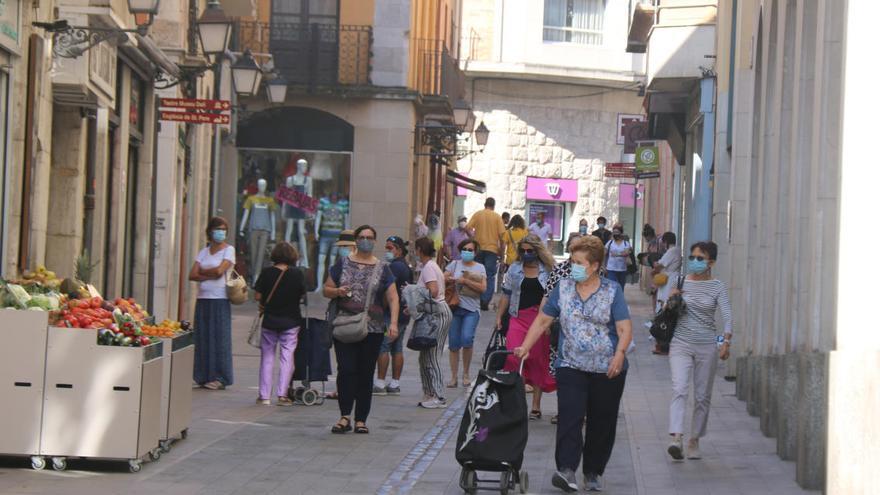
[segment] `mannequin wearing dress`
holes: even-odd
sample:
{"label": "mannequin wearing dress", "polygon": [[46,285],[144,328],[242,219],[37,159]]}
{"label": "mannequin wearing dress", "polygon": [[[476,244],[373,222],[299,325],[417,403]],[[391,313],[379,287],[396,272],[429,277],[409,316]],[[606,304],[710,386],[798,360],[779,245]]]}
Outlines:
{"label": "mannequin wearing dress", "polygon": [[[306,220],[312,215],[304,210],[285,203],[283,211],[286,222],[285,241],[292,242],[295,227],[296,230],[298,246],[300,253],[300,266],[307,269],[309,265],[306,237]],[[303,159],[297,160],[297,173],[287,178],[285,183],[288,188],[294,189],[310,197],[313,195],[313,186],[311,177],[307,176],[308,170],[308,162]]]}
{"label": "mannequin wearing dress", "polygon": [[261,177],[257,182],[257,193],[252,195],[248,196],[243,206],[243,214],[240,225],[239,233],[243,238],[247,233],[251,264],[249,268],[253,284],[262,269],[267,243],[275,240],[276,236],[275,226],[276,222],[275,212],[277,207],[275,200],[266,195],[267,181]]}

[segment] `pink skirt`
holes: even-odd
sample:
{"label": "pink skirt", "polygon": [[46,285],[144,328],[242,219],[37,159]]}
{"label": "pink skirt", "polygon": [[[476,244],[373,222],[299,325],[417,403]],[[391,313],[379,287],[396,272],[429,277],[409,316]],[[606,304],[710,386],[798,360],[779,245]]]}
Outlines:
{"label": "pink skirt", "polygon": [[[543,333],[530,351],[523,368],[523,377],[526,384],[539,388],[543,392],[548,393],[556,390],[556,381],[549,371],[550,357],[550,339],[548,333]],[[524,341],[530,326],[538,316],[539,307],[534,307],[518,311],[518,316],[510,319],[509,328],[507,334],[507,349],[512,350],[520,346]],[[504,369],[508,371],[518,371],[520,363],[518,358],[510,354],[507,359]]]}

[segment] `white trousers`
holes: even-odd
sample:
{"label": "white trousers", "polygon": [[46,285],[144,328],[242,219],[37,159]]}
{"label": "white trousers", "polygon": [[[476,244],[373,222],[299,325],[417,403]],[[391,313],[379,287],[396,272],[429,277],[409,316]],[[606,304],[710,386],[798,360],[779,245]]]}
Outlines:
{"label": "white trousers", "polygon": [[694,406],[691,427],[691,438],[705,437],[713,385],[718,362],[718,349],[716,343],[702,344],[692,344],[673,339],[670,345],[669,356],[673,392],[670,407],[669,430],[670,434],[684,434],[689,382],[693,379],[694,393]]}

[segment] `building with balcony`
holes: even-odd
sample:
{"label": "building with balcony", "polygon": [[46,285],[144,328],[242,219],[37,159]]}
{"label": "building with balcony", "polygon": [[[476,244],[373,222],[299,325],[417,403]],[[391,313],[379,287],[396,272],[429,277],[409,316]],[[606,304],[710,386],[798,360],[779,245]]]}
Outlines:
{"label": "building with balcony", "polygon": [[[459,172],[487,183],[487,195],[496,198],[498,210],[523,215],[529,224],[542,211],[553,229],[555,253],[560,254],[568,233],[577,230],[580,219],[586,218],[593,230],[599,215],[624,222],[631,234],[634,230],[633,185],[620,187],[621,180],[604,178],[604,163],[624,161],[623,141],[618,139],[620,122],[626,118],[643,118],[638,88],[644,77],[644,54],[621,55],[627,43],[627,4],[597,0],[546,0],[526,2],[475,0],[463,4],[462,50],[468,95],[478,119],[492,131],[486,148],[459,161]],[[482,207],[485,196],[461,190],[456,202],[459,211],[469,215]]]}
{"label": "building with balcony", "polygon": [[[237,99],[237,117],[232,137],[223,143],[219,206],[224,214],[238,219],[245,236],[242,245],[258,253],[263,244],[249,244],[254,226],[244,219],[243,204],[256,191],[259,179],[265,179],[270,196],[293,187],[317,205],[275,204],[275,225],[262,227],[297,245],[304,256],[300,264],[312,268],[313,282],[319,284],[336,253],[332,246],[341,227],[371,224],[383,238],[392,234],[409,237],[415,215],[438,211],[446,222],[447,171],[454,170],[454,160],[431,152],[428,140],[421,137],[426,123],[443,126],[453,123],[453,103],[463,97],[463,78],[458,62],[458,2],[447,0],[416,1],[404,0],[296,0],[277,2],[257,1],[255,15],[236,20],[233,44],[235,51],[251,50],[262,63],[268,77],[285,82],[287,90],[282,102],[271,103],[263,91],[255,97]],[[253,272],[258,269],[257,257],[247,254],[250,265],[240,268]]]}

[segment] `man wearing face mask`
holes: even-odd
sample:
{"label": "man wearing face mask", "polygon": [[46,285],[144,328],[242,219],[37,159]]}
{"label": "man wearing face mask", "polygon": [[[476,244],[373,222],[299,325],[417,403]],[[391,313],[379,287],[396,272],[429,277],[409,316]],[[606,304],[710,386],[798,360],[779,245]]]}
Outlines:
{"label": "man wearing face mask", "polygon": [[450,230],[445,237],[443,249],[444,251],[444,255],[448,260],[452,261],[461,259],[461,254],[458,247],[461,242],[473,236],[472,233],[467,227],[468,222],[466,216],[460,216],[458,219],[458,223],[457,227]]}
{"label": "man wearing face mask", "polygon": [[588,221],[584,218],[582,218],[579,223],[579,232],[580,236],[584,236],[589,234],[589,230]]}
{"label": "man wearing face mask", "polygon": [[548,246],[552,236],[552,228],[549,224],[545,223],[545,215],[543,211],[536,214],[536,221],[529,226],[529,233],[537,236],[543,242],[545,246]]}
{"label": "man wearing face mask", "polygon": [[612,234],[607,228],[606,230],[607,221],[605,217],[601,216],[597,220],[597,229],[592,232],[592,235],[598,237],[602,240],[603,245],[607,245],[607,243],[611,240]]}

